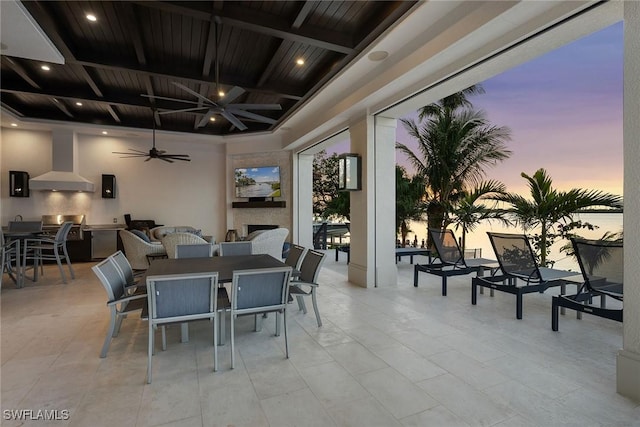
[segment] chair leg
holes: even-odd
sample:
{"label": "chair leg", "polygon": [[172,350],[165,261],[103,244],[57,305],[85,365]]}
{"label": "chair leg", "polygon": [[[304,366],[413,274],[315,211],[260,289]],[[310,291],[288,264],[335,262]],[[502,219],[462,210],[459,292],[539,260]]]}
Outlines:
{"label": "chair leg", "polygon": [[105,358],[107,354],[110,344],[112,338],[115,331],[116,318],[117,314],[116,307],[111,305],[111,314],[108,331],[107,332],[100,355],[101,358]]}
{"label": "chair leg", "polygon": [[75,279],[75,275],[71,264],[67,249],[66,244],[63,246],[64,256],[65,258],[69,269],[71,278],[72,280]]}
{"label": "chair leg", "polygon": [[148,352],[147,375],[147,383],[150,384],[152,377],[152,359],[154,344],[154,334],[153,325],[151,320],[149,320],[148,346]]}
{"label": "chair leg", "polygon": [[230,344],[231,350],[231,369],[234,369],[235,365],[235,352],[234,347],[235,325],[235,321],[233,313],[231,316],[230,323],[230,340],[231,346]]}
{"label": "chair leg", "polygon": [[289,356],[288,344],[287,329],[286,309],[286,307],[285,309],[283,309],[284,325],[285,345],[286,357],[288,360]]}
{"label": "chair leg", "polygon": [[225,322],[226,312],[225,310],[221,310],[218,312],[219,320],[218,325],[219,329],[218,336],[218,340],[217,344],[221,346],[225,344],[226,336]]}
{"label": "chair leg", "polygon": [[322,322],[320,317],[319,310],[317,304],[316,292],[316,288],[312,288],[312,302],[317,321],[318,327],[322,327]]}
{"label": "chair leg", "polygon": [[162,350],[165,351],[166,351],[166,341],[167,343],[166,336],[166,326],[164,325],[162,326],[161,327],[162,346]]}
{"label": "chair leg", "polygon": [[302,310],[305,315],[307,312],[307,310],[304,299],[302,295],[296,295],[297,302],[298,304],[299,310]]}
{"label": "chair leg", "polygon": [[54,251],[57,264],[64,284],[67,284],[66,278],[62,265],[59,252],[57,248],[54,248]]}
{"label": "chair leg", "polygon": [[280,316],[278,312],[276,312],[275,315],[275,336],[280,336]]}
{"label": "chair leg", "polygon": [[214,362],[214,367],[213,369],[215,373],[218,369],[218,359],[217,355],[218,337],[217,329],[218,327],[218,319],[220,312],[218,311],[212,319],[213,321],[213,340]]}

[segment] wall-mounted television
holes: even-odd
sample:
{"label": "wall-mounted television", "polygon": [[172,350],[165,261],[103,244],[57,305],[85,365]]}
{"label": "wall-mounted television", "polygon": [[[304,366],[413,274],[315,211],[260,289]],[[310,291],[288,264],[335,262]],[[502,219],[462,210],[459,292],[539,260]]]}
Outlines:
{"label": "wall-mounted television", "polygon": [[235,189],[235,196],[239,198],[272,198],[281,196],[280,179],[280,170],[279,166],[261,166],[259,167],[236,168],[234,173]]}

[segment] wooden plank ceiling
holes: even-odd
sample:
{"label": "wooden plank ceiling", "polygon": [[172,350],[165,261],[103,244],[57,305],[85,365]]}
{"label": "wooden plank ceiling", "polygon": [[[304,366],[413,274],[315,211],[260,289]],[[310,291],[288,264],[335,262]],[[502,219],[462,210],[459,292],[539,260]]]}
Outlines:
{"label": "wooden plank ceiling", "polygon": [[[226,101],[217,94],[216,80],[221,91],[228,92],[236,85],[245,90],[231,104],[279,104],[282,110],[245,109],[249,114],[235,116],[247,127],[245,133],[272,129],[332,78],[379,35],[414,6],[416,2],[406,1],[22,1],[25,7],[64,56],[65,65],[48,64],[50,71],[42,71],[43,62],[2,55],[2,106],[22,117],[151,129],[154,109],[158,129],[201,134],[224,135],[242,131],[210,105],[174,83],[179,84],[217,103]],[[269,118],[275,123],[266,123],[251,117],[251,112]],[[87,14],[93,14],[97,19],[94,23],[87,19]],[[304,65],[296,65],[298,59],[304,59]],[[171,113],[185,108],[192,111]]]}

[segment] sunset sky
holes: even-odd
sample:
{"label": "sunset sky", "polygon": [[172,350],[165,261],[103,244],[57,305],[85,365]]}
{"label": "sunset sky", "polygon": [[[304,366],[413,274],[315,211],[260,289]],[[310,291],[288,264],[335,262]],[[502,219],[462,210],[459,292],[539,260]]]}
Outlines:
{"label": "sunset sky", "polygon": [[[513,153],[509,159],[488,171],[488,178],[503,181],[510,192],[526,192],[526,181],[520,177],[521,171],[531,175],[540,167],[547,169],[557,189],[565,190],[576,187],[595,189],[622,194],[623,170],[622,113],[623,75],[623,28],[621,22],[482,82],[486,93],[470,98],[475,108],[483,110],[493,125],[510,127],[513,140],[507,145]],[[398,140],[411,147],[416,145],[399,123],[397,134]],[[404,155],[397,153],[397,162],[404,165]]]}
{"label": "sunset sky", "polygon": [[[513,137],[507,147],[514,153],[508,160],[487,171],[487,178],[502,181],[510,192],[528,193],[526,182],[520,175],[521,171],[531,175],[539,168],[545,168],[552,178],[556,189],[587,188],[622,194],[623,174],[623,123],[622,119],[623,91],[623,26],[621,22],[507,71],[481,83],[487,93],[471,97],[474,107],[483,110],[493,125],[510,127]],[[399,122],[396,139],[410,147],[417,145]],[[345,141],[333,147],[329,152],[349,152],[349,142]],[[406,157],[397,152],[397,162],[406,166]],[[418,117],[414,114],[406,117]]]}

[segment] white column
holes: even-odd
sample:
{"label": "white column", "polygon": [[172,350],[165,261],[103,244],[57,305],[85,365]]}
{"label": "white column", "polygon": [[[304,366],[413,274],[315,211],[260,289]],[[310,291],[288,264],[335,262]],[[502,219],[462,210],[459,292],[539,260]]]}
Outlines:
{"label": "white column", "polygon": [[632,1],[624,1],[624,174],[624,275],[625,281],[624,292],[623,347],[617,354],[617,391],[623,395],[640,402],[640,264],[638,258],[640,250],[640,179],[640,110],[640,49],[640,2]]}
{"label": "white column", "polygon": [[313,248],[313,203],[312,199],[313,195],[313,162],[314,156],[309,154],[299,154],[293,156],[293,195],[292,199],[293,207],[293,227],[294,233],[292,242],[297,243],[308,248]]}
{"label": "white column", "polygon": [[362,156],[362,190],[350,192],[350,262],[348,268],[348,281],[363,287],[375,287],[375,217],[374,212],[375,173],[374,139],[373,137],[374,121],[372,116],[367,115],[359,121],[351,123],[349,127],[351,151]]}
{"label": "white column", "polygon": [[395,260],[396,231],[395,224],[396,194],[395,171],[395,148],[397,120],[376,115],[375,120],[375,210],[376,286],[397,286],[397,268]]}
{"label": "white column", "polygon": [[397,269],[395,263],[395,137],[396,120],[386,118],[376,118],[368,115],[358,121],[351,123],[350,129],[351,152],[362,155],[362,190],[351,192],[350,261],[348,272],[349,281],[362,287],[385,286],[397,286]]}

